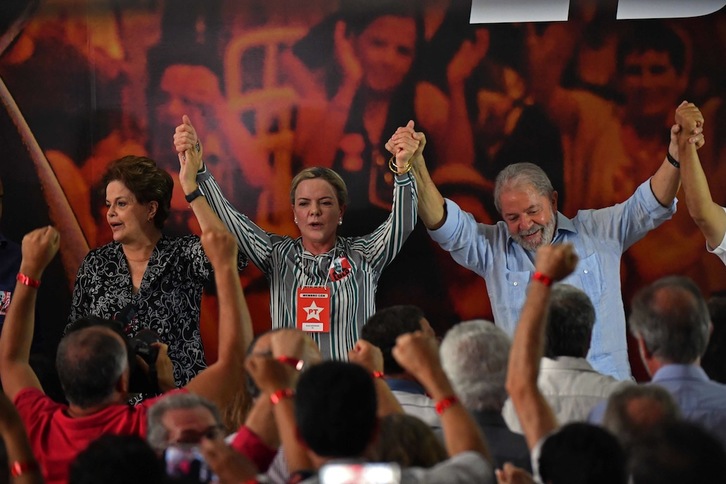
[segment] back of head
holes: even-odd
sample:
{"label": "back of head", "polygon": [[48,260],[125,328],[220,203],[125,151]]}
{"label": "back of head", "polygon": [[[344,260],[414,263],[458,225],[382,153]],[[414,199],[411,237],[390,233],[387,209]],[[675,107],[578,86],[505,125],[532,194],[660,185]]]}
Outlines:
{"label": "back of head", "polygon": [[589,297],[581,290],[569,284],[556,284],[552,289],[546,329],[546,340],[544,356],[551,358],[562,356],[584,358],[589,350],[592,331],[595,320],[595,310]]}
{"label": "back of head", "polygon": [[543,482],[554,484],[623,484],[627,483],[625,454],[615,437],[607,431],[599,427],[584,423],[570,423],[548,437],[542,446],[539,464],[539,472]]}
{"label": "back of head", "polygon": [[147,414],[147,439],[150,445],[157,453],[161,453],[167,447],[169,439],[169,431],[163,423],[164,417],[168,411],[180,409],[190,409],[203,408],[209,411],[214,418],[217,425],[222,426],[222,420],[219,410],[215,404],[203,397],[199,395],[191,393],[174,393],[165,396],[157,401],[149,410]]}
{"label": "back of head", "polygon": [[550,199],[554,192],[553,186],[547,174],[538,166],[532,163],[524,162],[526,163],[516,163],[508,165],[500,171],[495,180],[494,195],[494,201],[497,211],[501,214],[501,208],[500,197],[504,189],[523,186],[532,186],[537,193]]}
{"label": "back of head", "polygon": [[158,167],[155,161],[146,157],[129,155],[116,160],[109,165],[101,183],[103,191],[111,181],[120,181],[133,193],[139,203],[157,202],[158,206],[154,218],[154,223],[157,228],[162,229],[170,212],[173,187],[173,181],[169,173]]}
{"label": "back of head", "polygon": [[418,418],[407,414],[390,414],[380,420],[380,430],[369,460],[380,462],[397,462],[402,468],[413,467],[430,468],[448,458],[446,450],[439,439],[428,425]]}
{"label": "back of head", "polygon": [[62,388],[69,403],[73,404],[81,408],[88,408],[101,404],[109,402],[114,393],[116,385],[123,374],[128,368],[127,352],[123,342],[109,328],[94,326],[70,332],[60,341],[56,358],[56,365]]}
{"label": "back of head", "polygon": [[691,279],[679,276],[670,276],[656,281],[637,293],[633,301],[629,322],[632,334],[642,337],[648,352],[665,362],[679,364],[692,364],[704,353],[707,345],[710,322],[708,307],[699,289]]}
{"label": "back of head", "polygon": [[447,332],[440,346],[441,363],[463,405],[470,410],[482,411],[486,410],[501,411],[507,396],[505,385],[509,353],[511,342],[508,336],[491,322],[484,320],[472,320],[455,325]]}
{"label": "back of head", "polygon": [[726,452],[719,441],[712,435],[695,423],[686,421],[678,421],[668,423],[656,429],[645,439],[630,451],[629,470],[632,484],[681,484],[689,482],[697,482],[710,483],[723,482],[726,475]]}
{"label": "back of head", "polygon": [[360,457],[372,439],[376,426],[377,403],[374,383],[370,374],[358,365],[335,361],[326,361],[312,367],[301,375],[296,388],[295,414],[300,436],[311,450],[321,457]]}
{"label": "back of head", "polygon": [[603,426],[617,437],[624,449],[629,450],[633,444],[641,439],[655,427],[664,423],[678,420],[680,416],[680,410],[670,393],[662,387],[655,385],[627,385],[612,393],[608,400],[603,420]]}
{"label": "back of head", "polygon": [[424,317],[423,311],[415,305],[398,305],[379,310],[372,316],[368,320],[361,330],[360,337],[382,350],[384,361],[384,372],[388,375],[400,374],[405,372],[392,355],[392,350],[396,343],[397,336],[421,330],[421,321]]}
{"label": "back of head", "polygon": [[70,466],[69,473],[69,484],[125,484],[129,483],[144,484],[157,484],[164,481],[163,464],[146,442],[140,437],[133,435],[112,435],[108,434],[100,437],[89,445],[84,451],[80,452]]}

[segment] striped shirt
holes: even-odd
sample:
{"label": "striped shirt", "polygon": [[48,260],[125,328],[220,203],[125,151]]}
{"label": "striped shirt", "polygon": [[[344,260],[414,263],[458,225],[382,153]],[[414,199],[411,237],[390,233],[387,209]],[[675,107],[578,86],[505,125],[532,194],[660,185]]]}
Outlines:
{"label": "striped shirt", "polygon": [[[334,248],[327,253],[314,255],[303,248],[302,239],[269,233],[252,222],[248,217],[234,209],[221,193],[219,186],[209,171],[205,169],[197,174],[197,181],[213,209],[237,240],[241,251],[266,275],[270,288],[270,308],[273,327],[296,327],[297,304],[296,300],[297,288],[305,286],[328,286],[331,294],[331,316],[330,333],[309,333],[320,347],[323,358],[345,360],[348,352],[358,339],[360,328],[375,311],[375,294],[380,276],[384,268],[394,259],[413,230],[417,219],[417,189],[415,179],[411,174],[397,175],[395,180],[392,211],[388,218],[371,234],[355,237],[337,237]],[[346,257],[351,266],[351,273],[337,281],[330,280],[329,271],[335,258]]]}

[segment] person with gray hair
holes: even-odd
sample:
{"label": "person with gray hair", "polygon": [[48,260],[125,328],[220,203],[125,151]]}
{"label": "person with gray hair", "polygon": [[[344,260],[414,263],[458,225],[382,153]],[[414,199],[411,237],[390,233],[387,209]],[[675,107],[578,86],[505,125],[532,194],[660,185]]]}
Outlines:
{"label": "person with gray hair", "polygon": [[502,416],[502,408],[507,397],[505,386],[511,341],[505,333],[491,322],[484,320],[472,320],[457,324],[447,332],[440,346],[440,355],[442,366],[462,404],[472,415],[484,434],[489,445],[495,467],[500,468],[506,462],[510,462],[519,467],[531,470],[529,452],[526,442],[522,436],[509,430]]}
{"label": "person with gray hair", "polygon": [[[419,214],[431,237],[461,265],[472,270],[485,279],[496,323],[510,335],[514,334],[525,299],[529,281],[535,272],[534,253],[538,248],[554,243],[572,243],[579,258],[579,266],[565,281],[583,289],[596,305],[596,317],[588,360],[595,370],[623,380],[631,379],[626,336],[625,314],[621,289],[620,264],[623,253],[632,245],[675,214],[675,196],[681,180],[677,166],[678,146],[673,130],[669,149],[670,159],[665,157],[651,178],[644,181],[626,201],[609,207],[593,210],[581,210],[571,219],[558,211],[558,196],[545,172],[538,166],[531,163],[515,163],[505,168],[496,179],[495,202],[503,220],[495,224],[478,223],[470,213],[465,212],[454,202],[443,197],[429,175],[422,153],[426,141],[423,133],[415,132],[412,126],[399,128],[386,145],[392,151],[403,138],[412,138],[419,141],[419,146],[411,160],[419,188],[418,196]],[[702,129],[698,127],[689,133],[690,139],[700,147],[703,143]]]}
{"label": "person with gray hair", "polygon": [[635,444],[642,439],[651,431],[658,426],[679,420],[681,416],[680,410],[672,396],[663,388],[656,385],[630,385],[614,391],[608,399],[603,421],[603,426],[617,437],[626,452]]}
{"label": "person with gray hair", "polygon": [[171,444],[198,444],[202,437],[215,438],[225,434],[219,409],[211,402],[200,395],[188,393],[174,393],[159,399],[149,410],[147,414],[147,440],[153,449],[160,455]]}
{"label": "person with gray hair", "polygon": [[699,423],[711,432],[726,446],[726,385],[710,380],[700,365],[700,359],[706,351],[711,324],[707,304],[697,285],[690,279],[680,276],[669,276],[658,280],[642,289],[635,296],[629,321],[631,331],[636,340],[642,361],[652,378],[652,383],[663,387],[670,392],[679,406],[685,419]]}
{"label": "person with gray hair", "polygon": [[[586,421],[592,409],[598,404],[605,401],[612,392],[624,385],[630,385],[630,382],[622,382],[608,375],[604,375],[595,371],[586,358],[590,345],[592,330],[596,318],[593,304],[585,292],[569,284],[557,284],[552,287],[545,331],[544,356],[540,363],[540,372],[538,378],[538,386],[554,412],[558,422],[562,425],[572,422]],[[521,432],[521,427],[512,404],[509,400],[505,405],[503,415],[510,429],[516,432]]]}

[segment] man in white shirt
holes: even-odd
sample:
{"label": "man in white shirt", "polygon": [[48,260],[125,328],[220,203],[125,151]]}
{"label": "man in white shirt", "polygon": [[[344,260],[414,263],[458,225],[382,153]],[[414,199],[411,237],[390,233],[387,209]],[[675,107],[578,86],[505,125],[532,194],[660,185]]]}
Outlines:
{"label": "man in white shirt", "polygon": [[[606,400],[613,391],[632,382],[620,381],[610,376],[599,373],[587,362],[586,356],[590,346],[592,330],[595,320],[595,310],[589,297],[581,290],[569,284],[556,284],[552,289],[545,336],[545,352],[540,364],[540,372],[538,378],[538,387],[553,410],[559,424],[563,425],[570,422],[585,421],[593,407]],[[511,401],[507,400],[503,411],[505,420],[511,430],[521,433],[522,431]]]}

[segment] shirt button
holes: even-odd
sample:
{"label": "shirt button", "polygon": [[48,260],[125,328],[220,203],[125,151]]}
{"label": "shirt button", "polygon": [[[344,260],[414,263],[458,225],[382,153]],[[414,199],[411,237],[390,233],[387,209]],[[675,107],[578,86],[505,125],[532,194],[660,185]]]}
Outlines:
{"label": "shirt button", "polygon": [[515,286],[518,286],[518,282],[514,281],[516,282],[513,282],[514,287]]}
{"label": "shirt button", "polygon": [[587,274],[590,272],[586,269],[582,271],[586,274]]}

